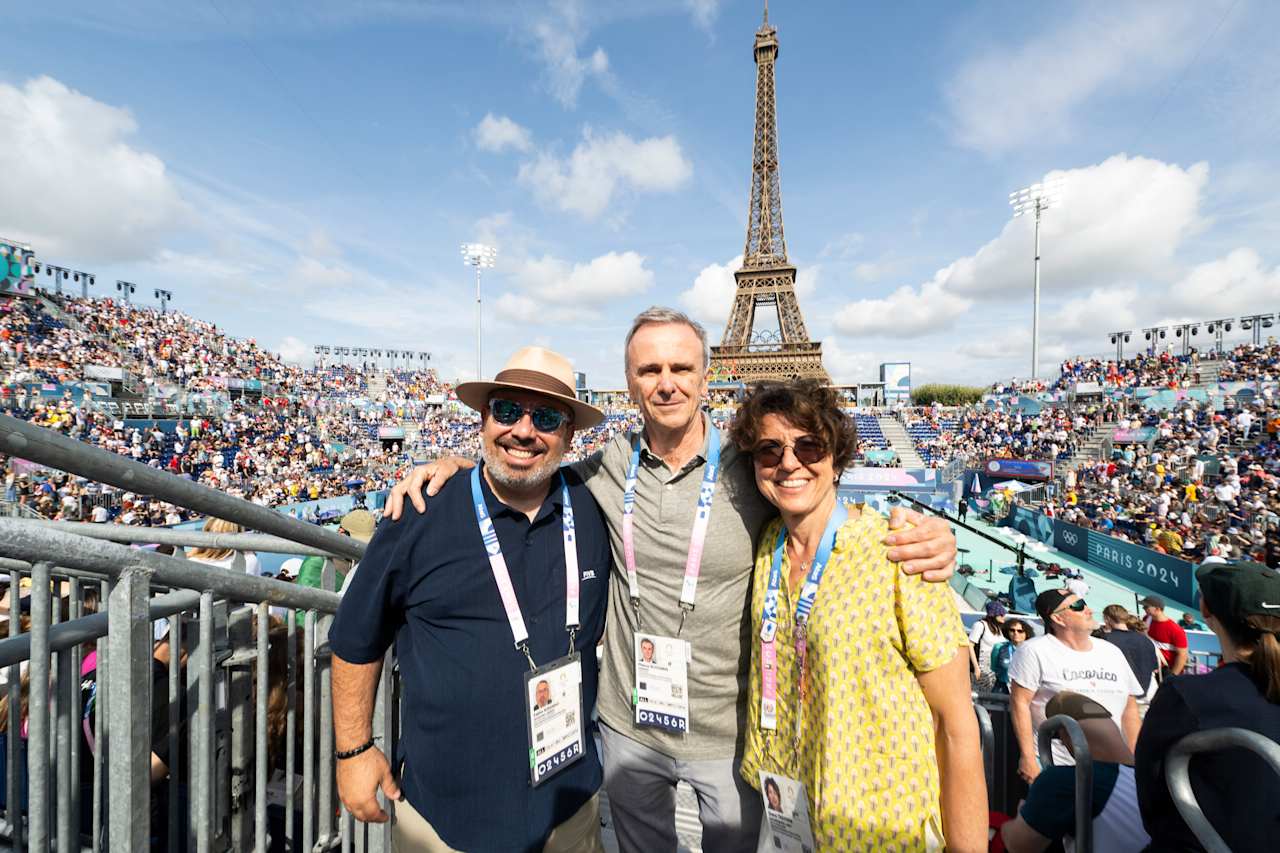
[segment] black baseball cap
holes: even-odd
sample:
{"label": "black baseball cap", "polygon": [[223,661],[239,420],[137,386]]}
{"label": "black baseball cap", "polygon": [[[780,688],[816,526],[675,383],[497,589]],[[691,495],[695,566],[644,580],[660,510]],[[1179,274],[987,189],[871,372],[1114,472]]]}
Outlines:
{"label": "black baseball cap", "polygon": [[1060,588],[1047,590],[1039,594],[1035,601],[1035,610],[1043,621],[1047,630],[1051,615],[1059,609],[1064,601],[1075,594],[1070,590]]}
{"label": "black baseball cap", "polygon": [[1196,572],[1197,583],[1210,612],[1227,622],[1240,622],[1250,615],[1280,616],[1280,574],[1264,565],[1254,562],[1244,562],[1229,564],[1215,562],[1201,565]]}
{"label": "black baseball cap", "polygon": [[1139,604],[1145,606],[1152,606],[1163,610],[1165,606],[1165,602],[1161,597],[1154,595],[1148,595],[1139,601]]}

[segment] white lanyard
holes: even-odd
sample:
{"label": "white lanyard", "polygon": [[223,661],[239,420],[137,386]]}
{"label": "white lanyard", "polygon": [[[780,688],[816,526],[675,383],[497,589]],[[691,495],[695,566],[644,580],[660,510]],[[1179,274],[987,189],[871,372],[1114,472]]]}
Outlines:
{"label": "white lanyard", "polygon": [[[807,623],[839,531],[848,516],[847,508],[837,500],[823,533],[814,559],[797,600],[793,623],[793,639],[798,667],[798,691],[801,707],[797,711],[797,739],[799,734],[799,722],[807,689]],[[776,729],[777,697],[776,647],[775,642],[781,580],[781,566],[786,544],[786,529],[784,525],[777,536],[763,609],[760,639],[762,667],[761,726],[767,729]]]}
{"label": "white lanyard", "polygon": [[[680,601],[682,610],[681,623],[682,628],[685,615],[695,607],[696,589],[709,522],[710,512],[719,474],[720,440],[719,433],[714,424],[708,424],[708,451],[689,546]],[[624,559],[631,603],[636,613],[638,626],[640,621],[639,613],[640,593],[636,567],[634,537],[634,514],[640,458],[640,436],[633,437],[633,449],[624,489],[622,531]]]}
{"label": "white lanyard", "polygon": [[[517,649],[524,653],[532,669],[536,669],[528,644],[528,634],[496,531],[486,505],[480,483],[481,470],[478,466],[472,469],[471,488],[475,513],[494,579],[499,591]],[[563,498],[562,525],[565,559],[566,599],[565,625],[570,637],[570,654],[574,653],[574,643],[579,625],[579,579],[575,529],[569,489],[562,473],[560,477]]]}

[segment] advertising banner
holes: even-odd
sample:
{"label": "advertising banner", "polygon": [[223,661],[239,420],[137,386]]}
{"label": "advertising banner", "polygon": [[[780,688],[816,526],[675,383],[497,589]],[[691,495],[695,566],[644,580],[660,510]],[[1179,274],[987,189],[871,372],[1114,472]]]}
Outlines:
{"label": "advertising banner", "polygon": [[856,467],[847,470],[840,478],[840,486],[854,487],[889,488],[906,491],[911,489],[934,490],[937,486],[936,471],[931,469],[878,468],[872,467]]}
{"label": "advertising banner", "polygon": [[1150,427],[1144,427],[1135,429],[1119,429],[1114,432],[1112,439],[1114,444],[1145,444],[1155,439],[1157,434],[1157,429]]}
{"label": "advertising banner", "polygon": [[1197,608],[1198,601],[1193,564],[1104,534],[1054,519],[1054,547],[1122,579],[1157,592],[1168,599],[1186,607]]}
{"label": "advertising banner", "polygon": [[1075,391],[1076,395],[1098,395],[1103,393],[1103,387],[1101,383],[1091,382],[1078,382],[1075,386]]}
{"label": "advertising banner", "polygon": [[868,462],[876,464],[883,464],[885,465],[893,463],[898,457],[896,451],[892,450],[873,450],[865,452],[865,457]]}
{"label": "advertising banner", "polygon": [[402,427],[384,426],[379,426],[377,431],[379,439],[394,440],[403,440],[405,436],[405,431]]}
{"label": "advertising banner", "polygon": [[880,368],[880,380],[884,385],[884,392],[887,403],[891,405],[896,402],[909,403],[911,391],[911,363],[881,363]]}
{"label": "advertising banner", "polygon": [[117,381],[123,381],[125,374],[124,369],[118,366],[96,365],[86,365],[84,368],[84,378],[92,380]]}
{"label": "advertising banner", "polygon": [[1053,478],[1053,464],[1049,462],[1030,460],[991,458],[984,464],[983,472],[990,477],[1000,479],[1048,480]]}

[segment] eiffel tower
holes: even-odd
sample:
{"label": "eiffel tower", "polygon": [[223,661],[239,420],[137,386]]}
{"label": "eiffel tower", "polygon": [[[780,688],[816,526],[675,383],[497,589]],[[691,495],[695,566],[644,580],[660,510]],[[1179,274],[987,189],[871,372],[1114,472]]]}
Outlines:
{"label": "eiffel tower", "polygon": [[[736,296],[720,347],[712,347],[711,376],[733,378],[746,382],[811,378],[830,381],[822,364],[821,343],[810,340],[795,294],[796,268],[788,263],[785,245],[778,164],[774,71],[778,50],[777,30],[768,23],[768,4],[765,0],[763,26],[755,33],[754,57],[757,68],[755,123],[752,172],[747,231],[742,268],[735,272]],[[777,316],[777,329],[754,330],[758,307],[773,308]]]}

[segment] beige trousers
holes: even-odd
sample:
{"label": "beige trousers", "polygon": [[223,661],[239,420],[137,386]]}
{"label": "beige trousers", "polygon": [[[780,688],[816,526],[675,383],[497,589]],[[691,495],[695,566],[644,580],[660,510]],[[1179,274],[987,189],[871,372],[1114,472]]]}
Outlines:
{"label": "beige trousers", "polygon": [[[574,815],[554,828],[548,837],[543,848],[544,853],[604,853],[600,830],[599,795],[595,794]],[[393,804],[392,825],[393,853],[460,853],[443,841],[428,821],[404,799]]]}

